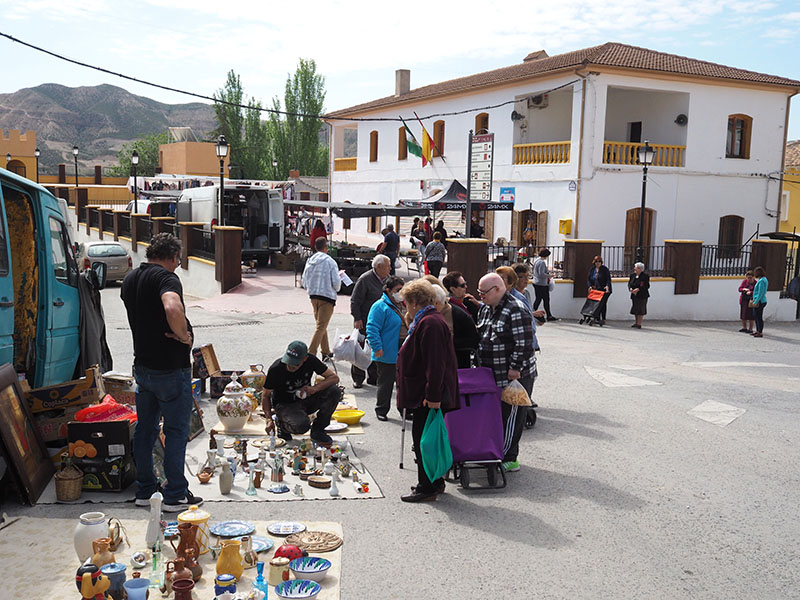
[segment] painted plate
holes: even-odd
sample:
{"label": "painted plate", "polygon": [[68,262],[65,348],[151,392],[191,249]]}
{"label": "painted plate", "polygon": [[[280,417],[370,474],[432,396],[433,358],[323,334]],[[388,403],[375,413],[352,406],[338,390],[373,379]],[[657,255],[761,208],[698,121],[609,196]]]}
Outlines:
{"label": "painted plate", "polygon": [[167,521],[164,531],[164,536],[166,540],[174,536],[178,535],[178,521]]}
{"label": "painted plate", "polygon": [[255,525],[249,522],[238,520],[230,520],[213,524],[210,528],[210,532],[215,535],[223,537],[231,537],[248,535],[255,531]]}
{"label": "painted plate", "polygon": [[302,532],[306,530],[306,525],[298,522],[276,522],[268,526],[269,533],[276,535],[289,535]]}
{"label": "painted plate", "polygon": [[345,430],[350,426],[346,423],[334,422],[325,428],[325,432],[339,432]]}
{"label": "painted plate", "polygon": [[[253,547],[254,552],[262,552],[268,550],[272,548],[274,544],[273,540],[269,538],[261,536],[251,536]],[[240,539],[244,536],[239,536],[233,539]]]}

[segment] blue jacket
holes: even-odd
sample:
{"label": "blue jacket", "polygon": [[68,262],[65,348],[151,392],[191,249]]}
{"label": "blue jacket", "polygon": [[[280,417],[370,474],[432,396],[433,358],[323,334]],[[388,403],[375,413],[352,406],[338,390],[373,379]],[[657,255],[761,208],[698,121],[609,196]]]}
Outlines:
{"label": "blue jacket", "polygon": [[757,279],[753,292],[752,301],[754,305],[765,304],[767,303],[766,293],[768,288],[768,281],[766,277],[762,277],[759,279]]}
{"label": "blue jacket", "polygon": [[[372,360],[378,362],[389,364],[395,364],[397,359],[402,320],[388,296],[385,292],[381,298],[372,305],[367,318],[366,329],[366,336],[372,350]],[[381,357],[375,357],[375,352],[382,349],[384,353]]]}

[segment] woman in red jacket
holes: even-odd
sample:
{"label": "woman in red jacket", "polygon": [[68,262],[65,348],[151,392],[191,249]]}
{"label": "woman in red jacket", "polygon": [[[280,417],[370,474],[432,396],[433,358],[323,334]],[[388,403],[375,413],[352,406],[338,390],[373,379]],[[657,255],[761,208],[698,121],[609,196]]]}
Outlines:
{"label": "woman in red jacket", "polygon": [[418,484],[412,488],[412,493],[401,497],[403,502],[417,502],[433,500],[445,490],[444,479],[430,481],[424,468],[420,442],[428,414],[430,409],[453,410],[460,408],[456,357],[449,328],[445,320],[434,306],[435,293],[430,283],[421,279],[405,284],[400,293],[408,311],[407,318],[410,322],[408,335],[398,354],[397,367],[397,406],[400,411],[407,410],[413,411],[412,435],[418,470]]}
{"label": "woman in red jacket", "polygon": [[326,239],[327,233],[324,225],[321,220],[318,219],[315,224],[315,225],[310,234],[310,247],[313,251],[315,248],[315,240],[321,237]]}

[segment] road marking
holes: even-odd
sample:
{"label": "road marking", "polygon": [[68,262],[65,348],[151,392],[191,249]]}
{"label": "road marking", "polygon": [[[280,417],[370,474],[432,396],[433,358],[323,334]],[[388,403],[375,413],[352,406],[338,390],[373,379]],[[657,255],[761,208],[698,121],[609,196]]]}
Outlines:
{"label": "road marking", "polygon": [[687,414],[716,425],[722,427],[726,426],[744,414],[746,410],[712,400],[707,400],[687,412]]}
{"label": "road marking", "polygon": [[607,365],[611,368],[627,371],[631,371],[644,370],[651,368],[649,367],[642,366],[626,365]]}
{"label": "road marking", "polygon": [[633,387],[657,385],[663,385],[659,382],[655,382],[623,374],[599,369],[593,367],[585,366],[586,372],[595,379],[607,387]]}
{"label": "road marking", "polygon": [[681,365],[700,368],[724,368],[728,367],[765,368],[800,368],[800,365],[794,365],[779,363],[757,362],[740,362],[733,361],[729,362],[685,362]]}

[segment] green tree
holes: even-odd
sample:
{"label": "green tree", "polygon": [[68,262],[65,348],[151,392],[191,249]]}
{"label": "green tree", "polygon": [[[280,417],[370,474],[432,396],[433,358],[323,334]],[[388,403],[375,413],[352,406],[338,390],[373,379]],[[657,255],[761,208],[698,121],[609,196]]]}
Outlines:
{"label": "green tree", "polygon": [[244,110],[238,105],[242,105],[244,96],[240,78],[234,71],[230,70],[227,75],[225,86],[214,94],[215,103],[213,106],[218,126],[214,133],[214,136],[224,135],[229,148],[229,160],[231,165],[242,166],[244,114]]}
{"label": "green tree", "polygon": [[244,146],[240,161],[243,178],[266,179],[268,175],[268,170],[267,166],[269,161],[269,141],[267,123],[261,119],[261,103],[251,98],[248,104],[248,108],[245,112],[244,129]]}
{"label": "green tree", "polygon": [[125,144],[117,153],[119,164],[108,169],[110,176],[125,177],[132,175],[131,156],[134,150],[138,152],[139,158],[139,163],[137,167],[137,175],[151,177],[155,175],[159,162],[159,145],[168,143],[168,132],[150,134],[130,144]]}

